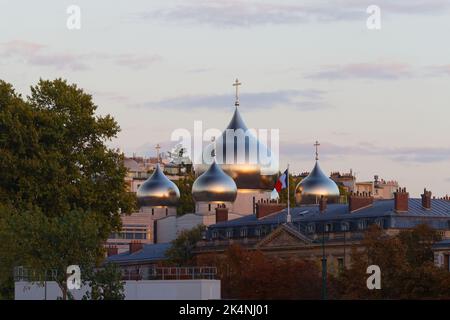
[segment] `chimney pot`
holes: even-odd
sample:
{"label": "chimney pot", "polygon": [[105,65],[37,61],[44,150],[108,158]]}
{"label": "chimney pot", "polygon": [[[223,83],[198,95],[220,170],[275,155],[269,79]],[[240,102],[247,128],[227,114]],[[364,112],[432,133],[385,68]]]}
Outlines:
{"label": "chimney pot", "polygon": [[327,198],[322,195],[320,198],[319,203],[319,209],[320,213],[324,213],[327,207]]}
{"label": "chimney pot", "polygon": [[424,190],[424,191],[422,195],[421,194],[422,201],[422,205],[423,209],[428,210],[432,209],[431,208],[431,198],[432,194],[431,191],[427,191],[425,187]]}
{"label": "chimney pot", "polygon": [[256,215],[257,219],[264,217],[273,213],[279,212],[286,208],[286,204],[278,203],[258,203],[256,206]]}
{"label": "chimney pot", "polygon": [[110,256],[117,255],[118,253],[118,248],[115,246],[110,246],[108,247],[107,248],[107,254],[108,258]]}
{"label": "chimney pot", "polygon": [[399,213],[403,212],[407,212],[409,208],[409,193],[406,192],[406,188],[399,188],[397,192],[394,193],[394,208],[395,212]]}
{"label": "chimney pot", "polygon": [[228,221],[228,208],[224,207],[216,208],[216,223]]}
{"label": "chimney pot", "polygon": [[137,241],[132,241],[131,243],[130,241],[129,248],[129,254],[134,253],[142,249],[143,248],[143,244],[141,242]]}
{"label": "chimney pot", "polygon": [[360,209],[371,206],[373,203],[373,197],[368,195],[366,192],[360,192],[362,193],[352,194],[348,197],[349,212],[353,212]]}

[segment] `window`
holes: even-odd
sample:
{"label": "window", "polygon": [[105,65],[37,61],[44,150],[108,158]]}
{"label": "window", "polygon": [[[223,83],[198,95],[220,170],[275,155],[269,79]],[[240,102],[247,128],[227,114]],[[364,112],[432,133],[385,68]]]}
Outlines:
{"label": "window", "polygon": [[307,232],[309,233],[313,233],[315,230],[315,224],[313,223],[311,223],[307,225]]}
{"label": "window", "polygon": [[258,238],[261,234],[261,229],[260,228],[256,228],[254,232],[255,232],[255,236],[258,236]]}
{"label": "window", "polygon": [[211,211],[211,204],[208,204],[208,211]]}
{"label": "window", "polygon": [[376,219],[375,222],[380,228],[383,228],[384,227],[384,223],[383,219]]}
{"label": "window", "polygon": [[227,238],[232,238],[233,236],[233,231],[234,230],[230,229],[226,231],[226,234]]}
{"label": "window", "polygon": [[218,231],[216,230],[215,229],[212,233],[212,237],[213,239],[217,239],[218,237]]}
{"label": "window", "polygon": [[342,222],[341,225],[341,230],[344,231],[348,231],[350,230],[350,226],[349,222]]}
{"label": "window", "polygon": [[364,220],[360,220],[358,223],[358,229],[363,230],[366,228],[366,221]]}
{"label": "window", "polygon": [[344,259],[345,258],[341,257],[337,259],[338,263],[338,268],[339,272],[345,271],[344,270],[345,266],[344,263]]}
{"label": "window", "polygon": [[240,236],[243,237],[247,237],[247,229],[246,228],[242,228],[240,231]]}
{"label": "window", "polygon": [[154,215],[154,208],[152,208],[152,215]]}
{"label": "window", "polygon": [[331,232],[333,228],[331,227],[333,226],[332,223],[327,223],[325,226],[325,232]]}

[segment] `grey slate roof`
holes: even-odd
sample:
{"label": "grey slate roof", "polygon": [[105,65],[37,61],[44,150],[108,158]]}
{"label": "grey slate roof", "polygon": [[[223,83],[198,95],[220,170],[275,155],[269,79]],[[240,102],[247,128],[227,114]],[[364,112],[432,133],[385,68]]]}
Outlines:
{"label": "grey slate roof", "polygon": [[[407,212],[397,213],[394,210],[394,199],[390,200],[378,200],[374,202],[372,206],[358,210],[352,213],[349,212],[347,204],[329,204],[325,212],[321,214],[317,205],[310,205],[291,208],[292,222],[309,222],[329,220],[341,220],[367,218],[387,217],[391,217],[395,218],[398,227],[402,227],[401,223],[406,223],[403,227],[407,227],[407,220],[416,221],[417,219],[430,218],[446,218],[450,219],[450,202],[445,200],[433,199],[431,209],[427,210],[423,209],[421,199],[409,199],[409,209]],[[279,224],[286,221],[287,209],[259,219],[254,215],[250,215],[240,218],[212,225],[210,228],[227,228],[267,224]]]}
{"label": "grey slate roof", "polygon": [[450,239],[445,239],[447,240],[443,240],[438,242],[433,245],[433,248],[437,248],[435,249],[442,248],[449,248],[450,246]]}
{"label": "grey slate roof", "polygon": [[170,243],[161,243],[157,244],[144,244],[142,249],[136,252],[132,253],[127,252],[111,256],[107,258],[106,262],[124,263],[143,262],[148,262],[164,260],[165,258],[165,254],[167,250],[171,245]]}

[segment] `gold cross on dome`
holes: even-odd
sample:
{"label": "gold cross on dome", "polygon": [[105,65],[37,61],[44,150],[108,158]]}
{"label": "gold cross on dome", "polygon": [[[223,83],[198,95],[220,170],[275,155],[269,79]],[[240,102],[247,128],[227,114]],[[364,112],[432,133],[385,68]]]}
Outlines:
{"label": "gold cross on dome", "polygon": [[243,84],[236,78],[235,83],[232,85],[235,86],[236,90],[236,97],[235,106],[239,106],[239,86]]}
{"label": "gold cross on dome", "polygon": [[315,155],[316,153],[316,158],[314,159],[319,160],[318,155],[318,148],[320,145],[320,144],[317,140],[314,145],[316,150]]}

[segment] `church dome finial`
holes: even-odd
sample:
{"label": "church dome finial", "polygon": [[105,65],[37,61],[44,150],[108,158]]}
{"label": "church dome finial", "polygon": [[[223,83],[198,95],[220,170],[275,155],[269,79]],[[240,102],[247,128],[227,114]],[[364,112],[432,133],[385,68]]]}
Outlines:
{"label": "church dome finial", "polygon": [[330,201],[336,201],[340,194],[339,189],[337,185],[333,180],[326,176],[319,166],[318,158],[318,146],[320,145],[317,140],[314,145],[316,149],[315,158],[316,162],[314,167],[310,174],[300,181],[296,187],[296,199],[297,203],[304,204],[317,203],[321,196],[327,197]]}
{"label": "church dome finial", "polygon": [[239,106],[239,86],[243,84],[236,78],[235,83],[234,81],[233,86],[235,86],[236,93],[236,97],[235,104],[236,107]]}

